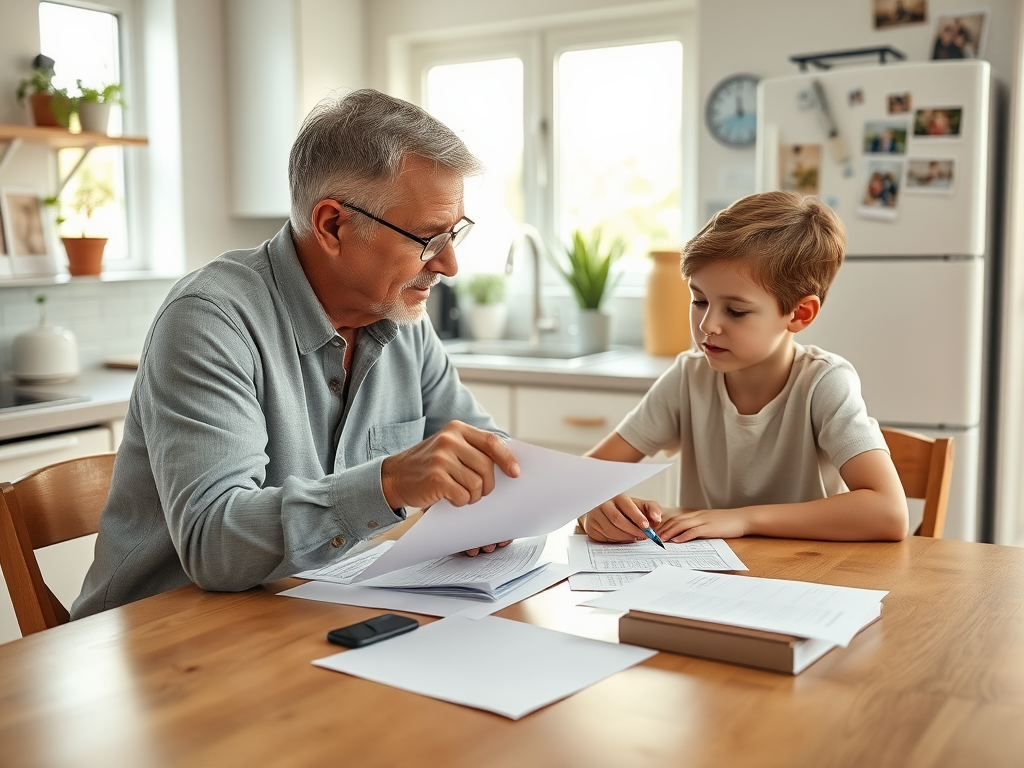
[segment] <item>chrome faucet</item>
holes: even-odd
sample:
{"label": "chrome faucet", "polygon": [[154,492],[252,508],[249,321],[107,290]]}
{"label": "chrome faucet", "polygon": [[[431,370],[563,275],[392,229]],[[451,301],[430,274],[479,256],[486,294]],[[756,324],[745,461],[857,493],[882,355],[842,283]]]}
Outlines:
{"label": "chrome faucet", "polygon": [[533,306],[529,336],[529,345],[536,346],[540,344],[540,336],[542,331],[551,331],[555,329],[555,324],[553,320],[544,316],[541,299],[541,257],[546,250],[543,240],[538,230],[530,225],[524,223],[510,245],[505,268],[505,275],[511,275],[513,267],[515,254],[524,242],[529,242],[533,263]]}

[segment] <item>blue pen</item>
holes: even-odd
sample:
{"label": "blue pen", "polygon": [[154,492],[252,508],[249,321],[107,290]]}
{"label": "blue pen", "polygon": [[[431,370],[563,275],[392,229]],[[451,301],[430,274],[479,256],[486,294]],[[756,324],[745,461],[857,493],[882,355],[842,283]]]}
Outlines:
{"label": "blue pen", "polygon": [[631,520],[630,521],[643,532],[645,536],[662,548],[665,549],[665,545],[651,527],[643,528]]}

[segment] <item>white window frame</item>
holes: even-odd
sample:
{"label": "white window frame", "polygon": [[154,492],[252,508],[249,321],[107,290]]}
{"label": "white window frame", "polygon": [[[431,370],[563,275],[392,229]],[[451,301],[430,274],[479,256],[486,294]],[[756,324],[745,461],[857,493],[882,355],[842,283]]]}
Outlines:
{"label": "white window frame", "polygon": [[[122,96],[128,107],[122,111],[122,131],[125,136],[144,135],[144,121],[145,107],[139,90],[133,85],[142,80],[135,54],[135,42],[138,38],[137,28],[138,12],[136,0],[104,0],[100,2],[88,2],[77,0],[45,0],[54,4],[114,14],[118,17],[118,27],[120,52]],[[114,262],[104,261],[104,272],[111,273],[155,270],[158,265],[151,264],[144,234],[146,223],[143,195],[144,185],[142,178],[143,160],[136,154],[145,151],[145,147],[121,146],[120,150],[123,158],[125,193],[125,210],[127,234],[127,258]]]}
{"label": "white window frame", "polygon": [[[406,59],[410,100],[425,105],[426,72],[433,66],[514,57],[522,59],[524,78],[524,164],[523,173],[525,222],[534,225],[549,242],[557,242],[560,225],[556,204],[558,197],[556,124],[554,120],[557,57],[565,52],[597,47],[638,44],[677,40],[683,45],[681,209],[682,237],[684,241],[697,231],[697,142],[700,122],[696,17],[689,11],[640,15],[634,18],[590,23],[551,23],[512,33],[476,33],[469,38],[464,31],[454,30],[448,35],[432,34],[429,41],[411,42]],[[616,287],[616,295],[633,295],[643,288],[646,271],[627,271]],[[546,270],[545,284],[555,287],[563,285],[558,276]]]}

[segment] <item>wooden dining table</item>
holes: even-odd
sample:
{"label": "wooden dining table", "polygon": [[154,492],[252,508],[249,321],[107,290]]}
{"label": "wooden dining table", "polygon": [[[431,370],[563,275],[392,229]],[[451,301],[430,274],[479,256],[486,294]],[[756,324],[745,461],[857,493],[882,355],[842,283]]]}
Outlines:
{"label": "wooden dining table", "polygon": [[[752,575],[887,590],[881,619],[795,676],[664,652],[517,721],[316,667],[310,662],[341,650],[325,641],[326,631],[379,614],[380,610],[309,601],[275,594],[296,579],[235,593],[212,593],[185,587],[0,646],[0,766],[515,766],[707,766],[808,767],[1024,766],[1024,549],[912,537],[900,543],[846,543],[750,538],[729,541]],[[579,605],[593,593],[572,592],[565,581],[496,615],[594,639],[617,642],[617,614]]]}

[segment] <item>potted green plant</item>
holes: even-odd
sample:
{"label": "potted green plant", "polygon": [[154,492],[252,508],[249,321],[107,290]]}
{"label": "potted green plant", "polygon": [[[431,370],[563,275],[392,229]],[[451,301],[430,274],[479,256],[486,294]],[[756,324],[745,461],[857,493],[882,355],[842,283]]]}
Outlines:
{"label": "potted green plant", "polygon": [[95,275],[101,274],[102,264],[102,257],[108,238],[89,235],[91,220],[96,211],[114,200],[115,196],[112,184],[108,180],[96,177],[89,169],[83,167],[78,174],[78,181],[69,198],[63,201],[56,197],[45,198],[43,202],[57,209],[56,222],[59,227],[68,221],[61,211],[62,205],[75,213],[81,234],[77,236],[61,235],[68,258],[69,273],[74,276]]}
{"label": "potted green plant", "polygon": [[468,315],[471,335],[477,340],[495,340],[503,337],[507,318],[507,307],[504,303],[506,291],[506,276],[500,273],[475,273],[457,284],[458,288],[468,299],[470,303]]}
{"label": "potted green plant", "polygon": [[124,107],[121,84],[117,83],[103,85],[98,89],[87,87],[80,79],[76,81],[79,93],[74,99],[74,108],[78,115],[81,131],[94,132],[106,134],[108,130],[110,112],[112,106],[117,105]]}
{"label": "potted green plant", "polygon": [[72,110],[72,103],[66,89],[54,87],[52,80],[55,74],[53,59],[40,54],[33,61],[33,72],[31,76],[22,80],[17,87],[16,96],[20,105],[24,106],[27,102],[30,108],[34,126],[62,127],[67,128]]}
{"label": "potted green plant", "polygon": [[578,328],[579,343],[584,353],[607,350],[610,338],[610,316],[601,310],[601,304],[613,285],[611,266],[625,253],[626,243],[622,238],[615,238],[606,249],[602,249],[600,228],[596,228],[587,239],[579,228],[572,232],[570,244],[564,246],[565,259],[551,258],[556,268],[570,286],[580,310]]}

